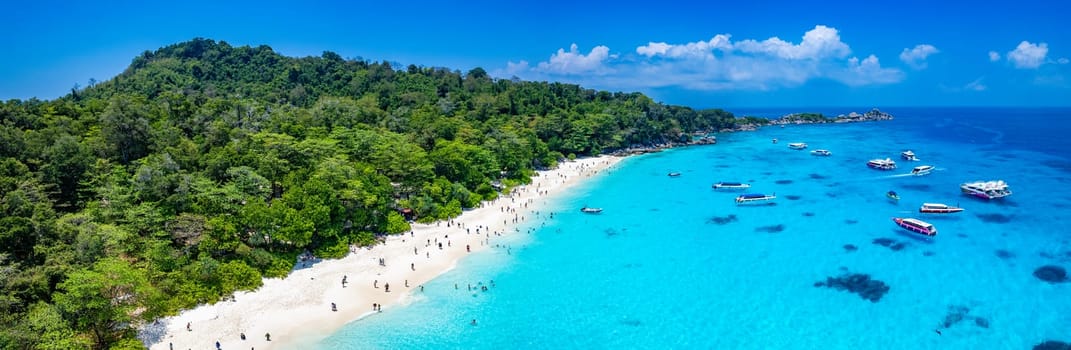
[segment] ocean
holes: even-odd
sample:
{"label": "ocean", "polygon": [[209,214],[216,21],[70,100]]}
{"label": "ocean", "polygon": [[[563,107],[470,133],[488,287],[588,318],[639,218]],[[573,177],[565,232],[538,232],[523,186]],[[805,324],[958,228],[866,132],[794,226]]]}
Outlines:
{"label": "ocean", "polygon": [[[583,183],[579,189],[546,204],[554,219],[530,221],[520,230],[535,232],[510,235],[496,243],[504,246],[473,255],[414,295],[411,303],[353,322],[312,347],[322,349],[601,349],[667,348],[676,349],[1028,349],[1047,340],[1071,341],[1071,283],[1051,283],[1035,277],[1035,269],[1048,265],[1071,269],[1071,225],[1065,218],[1071,203],[1071,109],[960,108],[888,108],[894,121],[828,125],[795,125],[718,135],[718,145],[687,147],[625,159],[616,169]],[[1006,180],[1014,194],[1001,200],[979,200],[959,193],[963,181]],[[722,180],[749,183],[753,192],[777,195],[772,205],[737,206],[733,199],[742,192],[712,190],[711,185]],[[915,217],[934,224],[940,233],[930,239],[895,226],[891,217]],[[776,116],[797,111],[843,114],[854,109],[734,110],[738,115]],[[923,201],[962,206],[965,212],[943,215],[917,213]],[[893,158],[900,168],[890,171],[871,170],[864,163],[874,158]],[[929,176],[909,176],[912,167],[925,164],[937,167]],[[899,153],[907,148],[918,154],[919,162],[901,161]],[[583,206],[604,208],[598,216],[579,212]],[[810,148],[800,151],[787,148],[789,142],[806,142]],[[830,149],[831,157],[811,156],[813,149]],[[897,202],[885,197],[890,189],[900,194]]]}

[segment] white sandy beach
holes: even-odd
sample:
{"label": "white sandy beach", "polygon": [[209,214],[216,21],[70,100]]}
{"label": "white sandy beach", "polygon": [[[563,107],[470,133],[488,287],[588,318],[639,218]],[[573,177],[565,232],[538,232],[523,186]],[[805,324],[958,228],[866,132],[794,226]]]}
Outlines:
{"label": "white sandy beach", "polygon": [[[141,331],[141,337],[152,350],[213,348],[218,340],[223,349],[267,349],[292,347],[296,342],[328,336],[349,322],[374,313],[373,304],[381,304],[383,308],[390,308],[405,302],[412,293],[419,291],[421,285],[453,268],[464,257],[494,245],[496,240],[505,235],[514,234],[513,226],[525,220],[532,220],[546,199],[563,193],[581,181],[617,164],[622,158],[610,156],[602,156],[561,163],[557,169],[539,172],[531,184],[514,189],[510,194],[466,212],[451,221],[428,224],[413,224],[413,232],[389,237],[384,244],[359,249],[342,259],[317,261],[309,267],[297,269],[284,279],[265,279],[262,287],[255,291],[236,293],[234,300],[201,306],[161,320],[158,324],[148,326]],[[337,311],[331,311],[331,302],[337,303]],[[342,281],[344,275],[348,282],[344,288]],[[270,333],[271,341],[266,340],[265,333]],[[380,266],[380,259],[384,259],[385,266]],[[247,339],[239,339],[243,332]]]}

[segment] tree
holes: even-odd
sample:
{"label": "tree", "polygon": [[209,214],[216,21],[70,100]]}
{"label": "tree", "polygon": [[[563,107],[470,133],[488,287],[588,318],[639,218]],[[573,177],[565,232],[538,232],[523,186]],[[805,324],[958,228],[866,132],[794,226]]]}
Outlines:
{"label": "tree", "polygon": [[98,262],[90,269],[84,269],[71,273],[65,281],[58,286],[62,292],[55,295],[55,303],[64,318],[71,323],[74,329],[88,331],[92,337],[96,348],[107,348],[135,329],[140,323],[154,318],[159,315],[159,296],[156,290],[149,282],[143,270],[138,269],[123,261],[115,258],[108,258]]}
{"label": "tree", "polygon": [[107,108],[100,117],[101,135],[108,148],[108,153],[124,164],[140,158],[148,154],[150,141],[150,111],[143,98],[139,96],[121,96],[117,95],[110,100]]}

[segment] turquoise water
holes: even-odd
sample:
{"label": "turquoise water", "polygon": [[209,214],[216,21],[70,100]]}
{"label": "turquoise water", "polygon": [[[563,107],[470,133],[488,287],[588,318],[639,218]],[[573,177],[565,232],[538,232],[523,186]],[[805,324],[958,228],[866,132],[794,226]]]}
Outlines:
{"label": "turquoise water", "polygon": [[[472,348],[596,349],[639,348],[813,349],[926,348],[959,349],[1025,349],[1049,339],[1071,341],[1071,283],[1051,284],[1033,277],[1033,270],[1046,264],[1071,268],[1070,224],[1064,219],[1071,204],[1071,170],[1068,110],[891,109],[897,120],[888,122],[767,128],[755,132],[718,135],[718,145],[685,148],[626,159],[617,170],[591,181],[551,205],[557,214],[532,234],[513,235],[500,242],[513,249],[495,249],[464,260],[458,268],[427,284],[412,304],[353,322],[316,346],[323,349]],[[876,303],[849,292],[814,285],[848,273],[864,274],[889,286]],[[960,195],[958,185],[968,180],[1007,180],[1015,194],[1005,200],[988,202]],[[753,184],[750,192],[777,193],[776,206],[737,206],[732,199],[740,193],[712,191],[712,182],[737,181]],[[919,217],[936,225],[940,232],[934,239],[921,238],[893,225],[891,216]],[[947,216],[920,216],[916,210],[923,201],[965,206],[966,212]],[[865,161],[878,157],[896,159],[901,168],[887,173],[866,168]],[[791,141],[833,151],[832,157],[819,157],[786,148]],[[898,176],[923,163],[939,168],[928,177]],[[898,153],[905,149],[913,149],[922,162],[899,162]],[[605,208],[601,215],[584,215],[576,209],[585,205]],[[467,285],[491,284],[487,292],[467,290]],[[902,200],[893,203],[883,194],[896,189]],[[679,178],[666,177],[671,170],[683,173]]]}

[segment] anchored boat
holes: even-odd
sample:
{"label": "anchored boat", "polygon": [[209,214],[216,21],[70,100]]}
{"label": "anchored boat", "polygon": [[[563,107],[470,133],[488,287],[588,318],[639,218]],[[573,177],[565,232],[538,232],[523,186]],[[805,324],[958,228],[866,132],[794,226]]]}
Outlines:
{"label": "anchored boat", "polygon": [[892,170],[896,168],[895,162],[888,158],[884,159],[874,159],[867,162],[867,166],[873,169],[884,170]]}
{"label": "anchored boat", "polygon": [[584,207],[579,210],[584,213],[593,214],[597,214],[602,212],[604,210],[601,208]]}
{"label": "anchored boat", "polygon": [[741,204],[758,202],[762,202],[771,201],[777,197],[771,193],[771,195],[761,194],[744,194],[739,196],[735,200],[737,204]]}
{"label": "anchored boat", "polygon": [[678,177],[682,174],[679,172],[671,172],[667,174],[670,177]]}
{"label": "anchored boat", "polygon": [[961,189],[964,194],[988,200],[1001,198],[1012,195],[1012,192],[1004,181],[1000,180],[994,181],[980,181],[961,184]]}
{"label": "anchored boat", "polygon": [[818,149],[810,152],[812,155],[819,156],[831,156],[831,152],[827,150],[823,149]]}
{"label": "anchored boat", "polygon": [[962,208],[939,203],[923,203],[919,210],[920,213],[934,213],[941,214],[956,213],[965,210]]}
{"label": "anchored boat", "polygon": [[807,148],[807,144],[805,143],[791,143],[787,145],[789,148],[797,150],[801,150]]}
{"label": "anchored boat", "polygon": [[918,219],[910,218],[895,218],[894,216],[893,220],[897,225],[903,228],[916,233],[928,236],[937,236],[937,229],[933,225]]}
{"label": "anchored boat", "polygon": [[902,160],[903,159],[907,161],[919,161],[919,160],[911,150],[906,150],[901,153]]}
{"label": "anchored boat", "polygon": [[898,201],[900,198],[900,196],[894,191],[888,191],[886,195],[888,198],[894,201]]}
{"label": "anchored boat", "polygon": [[750,184],[743,183],[737,182],[719,182],[712,185],[712,189],[720,189],[733,190],[746,189],[750,188]]}

